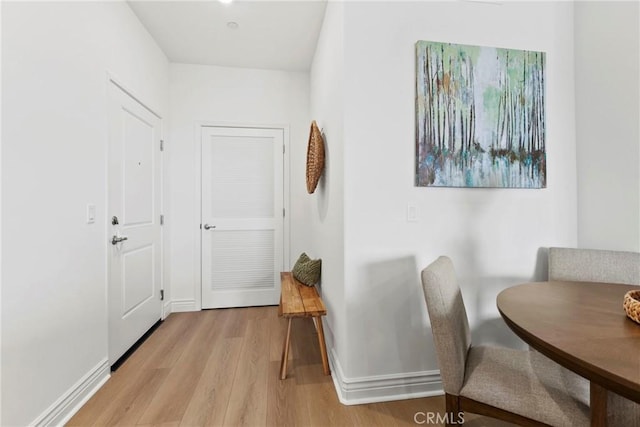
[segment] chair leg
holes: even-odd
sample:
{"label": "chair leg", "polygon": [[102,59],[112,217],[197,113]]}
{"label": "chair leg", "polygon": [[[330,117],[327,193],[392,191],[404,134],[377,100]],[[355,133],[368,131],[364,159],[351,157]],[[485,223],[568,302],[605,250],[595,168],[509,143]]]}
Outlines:
{"label": "chair leg", "polygon": [[452,395],[445,392],[446,421],[446,426],[448,427],[459,426],[462,421],[459,417],[459,415],[462,411],[461,410],[459,396]]}
{"label": "chair leg", "polygon": [[289,316],[288,321],[287,332],[282,354],[281,367],[281,380],[286,379],[287,367],[288,357],[290,344],[291,330],[291,326],[292,318]]}

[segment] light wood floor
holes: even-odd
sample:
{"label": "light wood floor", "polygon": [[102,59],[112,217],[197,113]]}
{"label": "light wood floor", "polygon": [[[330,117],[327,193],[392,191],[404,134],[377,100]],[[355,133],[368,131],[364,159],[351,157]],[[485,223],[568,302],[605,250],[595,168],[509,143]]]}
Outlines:
{"label": "light wood floor", "polygon": [[[444,399],[440,397],[351,406],[339,404],[331,377],[323,375],[315,330],[311,319],[294,319],[292,329],[292,340],[288,376],[284,381],[279,379],[279,364],[286,325],[285,320],[278,318],[276,306],[251,308],[208,310],[199,312],[171,314],[111,377],[107,383],[92,397],[67,425],[143,425],[188,426],[213,425],[238,426],[372,426],[416,425],[413,414],[430,411],[444,413]],[[465,426],[508,426],[498,421],[468,414],[465,418]]]}

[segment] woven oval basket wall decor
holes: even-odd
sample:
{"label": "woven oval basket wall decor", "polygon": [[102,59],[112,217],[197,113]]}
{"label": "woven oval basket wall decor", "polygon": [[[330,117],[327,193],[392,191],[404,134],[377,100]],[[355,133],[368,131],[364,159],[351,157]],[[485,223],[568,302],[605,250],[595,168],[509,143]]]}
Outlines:
{"label": "woven oval basket wall decor", "polygon": [[306,184],[308,193],[310,194],[314,193],[324,169],[325,154],[323,137],[314,119],[311,124],[307,150],[306,173]]}

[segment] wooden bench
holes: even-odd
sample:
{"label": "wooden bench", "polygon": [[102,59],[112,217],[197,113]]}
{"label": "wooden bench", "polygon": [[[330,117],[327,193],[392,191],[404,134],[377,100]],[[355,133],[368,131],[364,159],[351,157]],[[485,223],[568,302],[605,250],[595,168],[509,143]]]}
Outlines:
{"label": "wooden bench", "polygon": [[281,295],[278,315],[288,319],[287,331],[282,354],[281,369],[281,380],[286,378],[291,335],[291,323],[293,318],[300,317],[310,317],[314,319],[316,325],[323,366],[324,374],[329,375],[330,373],[321,317],[326,315],[326,309],[315,287],[310,287],[306,286],[295,279],[291,272],[281,272]]}

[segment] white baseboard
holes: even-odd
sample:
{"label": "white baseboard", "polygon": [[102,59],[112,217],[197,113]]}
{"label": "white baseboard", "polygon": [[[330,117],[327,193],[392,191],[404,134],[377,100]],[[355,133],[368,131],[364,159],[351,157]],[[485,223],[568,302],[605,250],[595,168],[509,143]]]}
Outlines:
{"label": "white baseboard", "polygon": [[355,378],[346,378],[333,348],[330,353],[330,361],[332,372],[332,376],[339,400],[343,405],[353,405],[435,396],[444,394],[439,371],[426,371]]}
{"label": "white baseboard", "polygon": [[165,320],[172,312],[172,305],[171,301],[168,301],[163,305],[162,320]]}
{"label": "white baseboard", "polygon": [[90,371],[86,374],[60,398],[35,420],[29,425],[40,426],[61,426],[68,422],[71,418],[102,386],[110,378],[110,368],[106,357]]}
{"label": "white baseboard", "polygon": [[171,313],[184,312],[200,311],[196,306],[196,301],[192,299],[190,300],[171,300]]}

